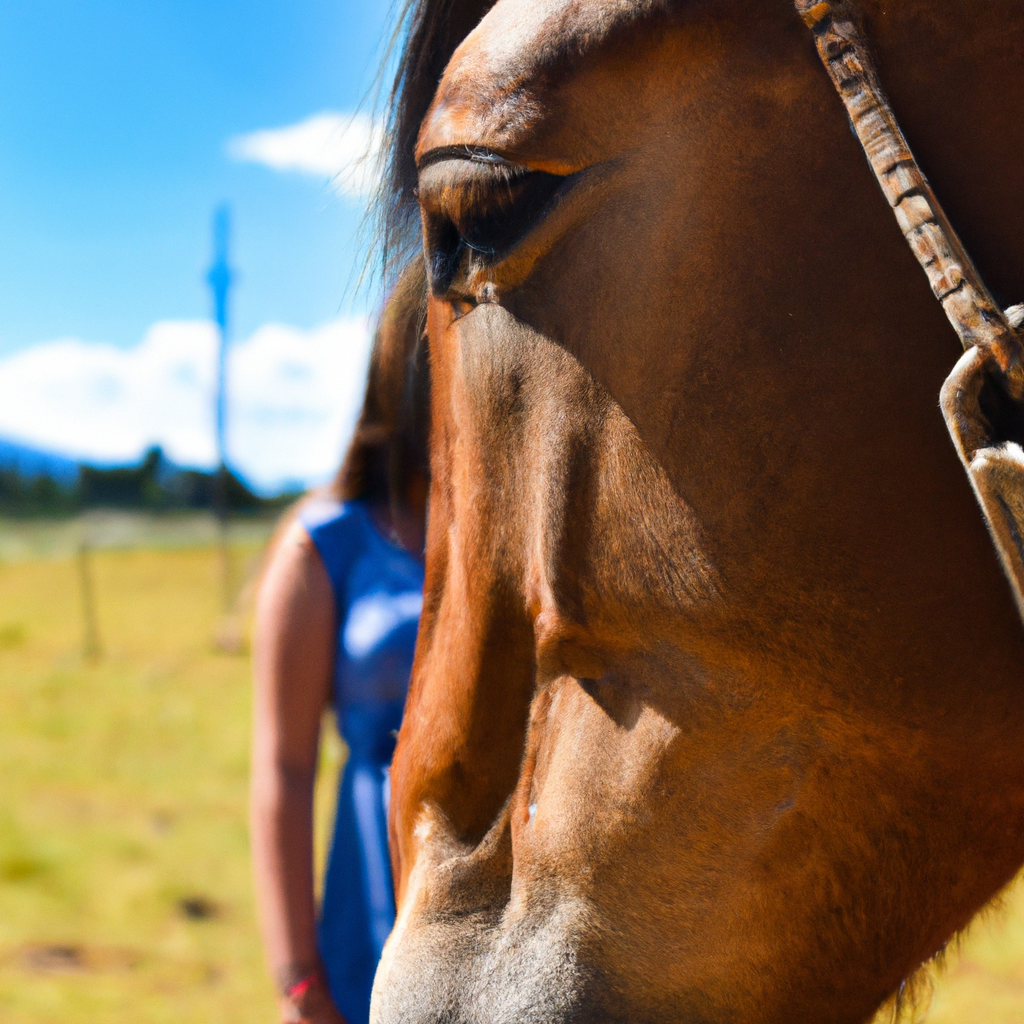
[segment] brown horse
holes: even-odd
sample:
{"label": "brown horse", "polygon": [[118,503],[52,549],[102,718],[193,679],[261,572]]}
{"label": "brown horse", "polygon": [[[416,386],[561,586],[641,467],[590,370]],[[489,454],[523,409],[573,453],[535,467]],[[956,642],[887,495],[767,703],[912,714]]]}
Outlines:
{"label": "brown horse", "polygon": [[[375,1024],[528,1024],[861,1022],[1007,882],[1024,860],[1024,632],[936,402],[960,347],[886,207],[792,0],[424,0],[415,9],[397,96],[393,189],[397,222],[418,201],[429,284],[427,320],[432,386],[432,465],[426,599],[412,688],[393,770],[392,840],[400,914],[376,978]],[[1002,305],[1024,298],[1024,7],[1019,0],[862,0],[882,79],[916,153]]]}

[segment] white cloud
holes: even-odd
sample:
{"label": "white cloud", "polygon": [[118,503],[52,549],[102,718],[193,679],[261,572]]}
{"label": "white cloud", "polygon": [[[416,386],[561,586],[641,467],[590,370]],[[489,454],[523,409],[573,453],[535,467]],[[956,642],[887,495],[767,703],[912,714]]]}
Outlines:
{"label": "white cloud", "polygon": [[[150,445],[159,444],[171,459],[183,465],[212,466],[215,460],[212,403],[216,347],[215,329],[207,322],[170,321],[154,324],[139,345],[129,350],[69,338],[40,344],[0,361],[0,434],[87,461],[132,462]],[[271,489],[287,481],[315,482],[327,478],[336,467],[360,406],[371,333],[366,318],[339,320],[309,332],[282,325],[267,325],[229,349],[227,442],[230,462],[260,488]]]}
{"label": "white cloud", "polygon": [[282,325],[266,325],[230,352],[228,448],[235,463],[252,479],[262,483],[297,479],[310,482],[326,478],[335,471],[361,405],[371,337],[367,319],[334,322],[316,331],[304,332]]}
{"label": "white cloud", "polygon": [[329,179],[336,192],[344,197],[363,198],[373,195],[378,179],[378,161],[383,135],[382,127],[366,115],[323,112],[292,125],[279,128],[261,130],[232,138],[227,145],[227,153],[235,160],[258,163],[279,171],[296,171]]}

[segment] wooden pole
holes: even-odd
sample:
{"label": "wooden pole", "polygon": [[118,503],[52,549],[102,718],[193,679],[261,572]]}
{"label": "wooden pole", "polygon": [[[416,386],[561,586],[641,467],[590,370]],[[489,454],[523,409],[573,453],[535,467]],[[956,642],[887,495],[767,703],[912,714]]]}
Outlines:
{"label": "wooden pole", "polygon": [[225,615],[229,615],[233,608],[232,591],[227,493],[227,468],[223,463],[218,467],[215,483],[215,514],[217,522],[221,586],[222,610]]}
{"label": "wooden pole", "polygon": [[97,660],[102,654],[97,621],[94,580],[90,546],[84,538],[79,545],[77,561],[83,614],[83,655],[88,660]]}

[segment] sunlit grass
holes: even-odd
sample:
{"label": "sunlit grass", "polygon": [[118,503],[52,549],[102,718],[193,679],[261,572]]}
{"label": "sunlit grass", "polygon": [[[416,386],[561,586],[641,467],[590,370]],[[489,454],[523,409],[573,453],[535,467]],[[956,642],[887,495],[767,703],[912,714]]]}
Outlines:
{"label": "sunlit grass", "polygon": [[[6,1024],[271,1022],[275,1017],[254,920],[246,820],[250,699],[248,657],[217,652],[213,643],[220,616],[220,570],[215,548],[167,548],[160,550],[97,551],[92,558],[102,658],[85,660],[78,565],[68,556],[0,564],[0,1019]],[[251,536],[233,552],[239,578],[261,545]],[[326,771],[337,769],[338,746],[330,747]],[[330,799],[320,799],[321,818],[330,817]]]}
{"label": "sunlit grass", "polygon": [[[209,522],[108,517],[87,523],[92,543],[149,543],[161,547],[92,553],[101,659],[84,658],[80,582],[73,552],[82,536],[83,523],[0,524],[0,614],[0,1020],[5,1024],[270,1024],[277,1019],[256,932],[248,855],[246,800],[250,700],[248,657],[216,651],[221,596],[220,567]],[[969,931],[960,952],[951,952],[935,984],[928,1024],[1019,1024],[1024,1021],[1024,886],[1018,884]],[[250,573],[271,526],[252,522],[237,532],[233,558],[237,588]],[[320,858],[332,809],[332,782],[319,794]],[[335,776],[342,755],[338,743],[330,743],[323,758],[324,777]]]}
{"label": "sunlit grass", "polygon": [[944,964],[935,973],[930,1009],[925,1020],[930,1024],[1016,1024],[1024,1023],[1024,875],[1020,875],[1002,896],[976,918],[966,933],[947,953]]}

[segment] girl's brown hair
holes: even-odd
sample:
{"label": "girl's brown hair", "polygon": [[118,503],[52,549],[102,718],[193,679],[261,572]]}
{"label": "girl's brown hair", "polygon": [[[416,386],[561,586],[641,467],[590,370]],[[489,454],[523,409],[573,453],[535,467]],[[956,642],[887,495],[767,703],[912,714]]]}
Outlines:
{"label": "girl's brown hair", "polygon": [[429,374],[423,332],[425,275],[422,257],[415,257],[400,276],[385,305],[372,345],[364,402],[355,433],[331,489],[340,501],[386,502],[394,508],[409,504],[410,485],[427,477],[429,472],[427,441],[429,426]]}

